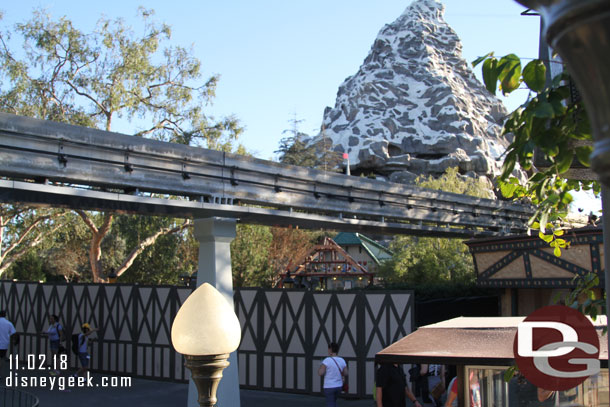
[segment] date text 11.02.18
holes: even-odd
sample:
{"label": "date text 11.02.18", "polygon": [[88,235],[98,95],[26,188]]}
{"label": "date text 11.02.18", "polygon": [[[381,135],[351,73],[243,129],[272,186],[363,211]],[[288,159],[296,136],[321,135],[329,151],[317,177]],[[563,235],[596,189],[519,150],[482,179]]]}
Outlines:
{"label": "date text 11.02.18", "polygon": [[9,357],[9,370],[27,370],[31,371],[36,370],[66,370],[68,367],[68,355],[64,354],[55,354],[50,357],[42,354],[37,355],[35,354],[28,354],[25,360],[20,360],[16,354]]}

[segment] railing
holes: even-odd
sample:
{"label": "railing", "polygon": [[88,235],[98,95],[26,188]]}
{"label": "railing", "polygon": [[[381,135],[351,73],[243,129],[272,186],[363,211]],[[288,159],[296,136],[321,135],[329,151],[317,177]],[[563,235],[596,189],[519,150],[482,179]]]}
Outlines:
{"label": "railing", "polygon": [[39,400],[36,396],[32,394],[22,390],[4,387],[0,385],[0,405],[3,407],[39,407]]}

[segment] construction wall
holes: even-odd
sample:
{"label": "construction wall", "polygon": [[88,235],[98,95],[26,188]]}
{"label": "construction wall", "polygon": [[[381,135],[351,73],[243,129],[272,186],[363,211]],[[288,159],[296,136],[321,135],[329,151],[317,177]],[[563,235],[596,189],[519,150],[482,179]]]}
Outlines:
{"label": "construction wall", "polygon": [[[322,381],[317,372],[320,362],[327,354],[327,343],[335,340],[340,346],[340,355],[349,363],[350,396],[364,397],[372,392],[374,354],[414,330],[413,294],[408,291],[387,291],[319,292],[288,290],[237,289],[234,296],[235,308],[242,327],[242,339],[238,354],[240,384],[247,388],[306,393],[320,393]],[[80,324],[87,322],[101,330],[93,336],[91,366],[93,370],[113,374],[164,380],[186,381],[189,377],[181,355],[175,352],[170,342],[172,321],[181,305],[191,292],[192,288],[169,286],[145,286],[121,284],[57,284],[2,281],[0,285],[0,308],[5,309],[22,338],[17,352],[23,360],[29,354],[49,354],[48,341],[39,333],[47,331],[49,314],[58,314],[67,334],[80,333]],[[78,360],[70,354],[70,367],[75,368]]]}

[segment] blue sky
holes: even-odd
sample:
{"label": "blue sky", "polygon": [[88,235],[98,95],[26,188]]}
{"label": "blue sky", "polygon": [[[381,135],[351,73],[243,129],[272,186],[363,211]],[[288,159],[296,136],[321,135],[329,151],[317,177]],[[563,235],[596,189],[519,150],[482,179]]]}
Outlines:
{"label": "blue sky", "polygon": [[[54,17],[68,16],[79,29],[90,31],[101,14],[110,18],[121,17],[134,23],[138,6],[143,3],[156,11],[156,18],[172,26],[172,41],[182,46],[192,46],[195,54],[202,62],[205,75],[217,74],[221,76],[214,104],[207,110],[215,116],[235,115],[245,128],[241,142],[256,156],[266,159],[273,158],[283,131],[291,127],[290,122],[295,116],[301,121],[300,130],[312,135],[318,131],[325,106],[334,106],[337,89],[344,79],[358,71],[380,29],[400,16],[411,1],[386,0],[374,3],[369,0],[245,1],[165,1],[149,0],[145,2],[123,1],[84,2],[61,0],[23,0],[0,4],[0,10],[4,11],[4,23],[24,22],[35,8],[44,8]],[[501,56],[512,51],[523,57],[533,58],[537,56],[539,17],[520,17],[523,7],[511,0],[445,0],[445,18],[462,39],[464,57],[468,62],[492,50]],[[519,104],[511,101],[513,107]]]}
{"label": "blue sky", "polygon": [[[55,0],[23,0],[0,3],[0,9],[4,12],[3,25],[21,22],[30,17],[33,8],[44,8],[54,17],[67,16],[81,30],[90,32],[101,15],[111,18],[121,17],[127,22],[134,22],[138,6],[143,3],[156,11],[156,19],[172,26],[172,42],[190,48],[201,61],[205,75],[221,74],[213,105],[207,111],[216,118],[234,114],[245,128],[241,141],[251,153],[262,159],[273,159],[284,130],[291,128],[290,122],[294,117],[301,121],[299,130],[312,135],[318,132],[325,106],[334,106],[337,89],[344,79],[357,71],[382,27],[399,17],[411,1],[385,0],[374,2],[367,0],[304,0],[298,1],[270,0],[248,1],[244,0],[222,1],[201,0],[173,1],[148,0],[143,2],[107,0],[102,2]],[[512,51],[523,58],[534,58],[538,55],[539,18],[519,15],[525,9],[512,0],[444,0],[446,20],[462,40],[464,58],[469,62],[490,51],[502,56]],[[510,111],[524,101],[527,95],[524,91],[518,91],[506,103]],[[129,128],[114,128],[120,132],[131,132]]]}

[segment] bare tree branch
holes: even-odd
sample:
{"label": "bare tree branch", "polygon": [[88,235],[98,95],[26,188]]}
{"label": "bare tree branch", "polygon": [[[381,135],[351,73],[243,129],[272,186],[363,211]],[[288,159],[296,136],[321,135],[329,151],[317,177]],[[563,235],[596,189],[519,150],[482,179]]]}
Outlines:
{"label": "bare tree branch", "polygon": [[1,264],[8,254],[25,241],[25,240],[34,229],[42,222],[55,216],[56,215],[51,215],[47,216],[43,216],[36,219],[22,232],[18,239],[14,241],[5,249],[4,249],[0,255],[0,262]]}
{"label": "bare tree branch", "polygon": [[98,233],[98,229],[97,227],[90,218],[87,213],[82,210],[78,209],[77,209],[75,210],[74,210],[82,219],[86,225],[90,228],[93,233]]}
{"label": "bare tree branch", "polygon": [[159,237],[165,235],[176,233],[183,230],[188,227],[191,227],[193,224],[191,220],[186,220],[183,224],[170,229],[171,228],[164,228],[159,230],[152,235],[145,239],[139,242],[138,244],[126,258],[121,265],[116,271],[117,277],[122,275],[133,263],[138,256],[148,247],[154,244]]}
{"label": "bare tree branch", "polygon": [[90,100],[94,105],[98,107],[102,113],[106,115],[110,114],[110,112],[96,99],[92,96],[85,92],[83,92],[75,85],[70,81],[66,79],[65,83],[72,88],[72,89],[77,95],[82,96]]}
{"label": "bare tree branch", "polygon": [[[26,245],[22,246],[20,249],[12,251],[10,255],[7,251],[0,259],[0,276],[16,261],[25,254],[31,249],[37,246],[45,240],[43,238],[47,233],[40,232],[37,236]],[[60,223],[53,228],[49,233],[52,234],[65,225],[66,224]]]}

